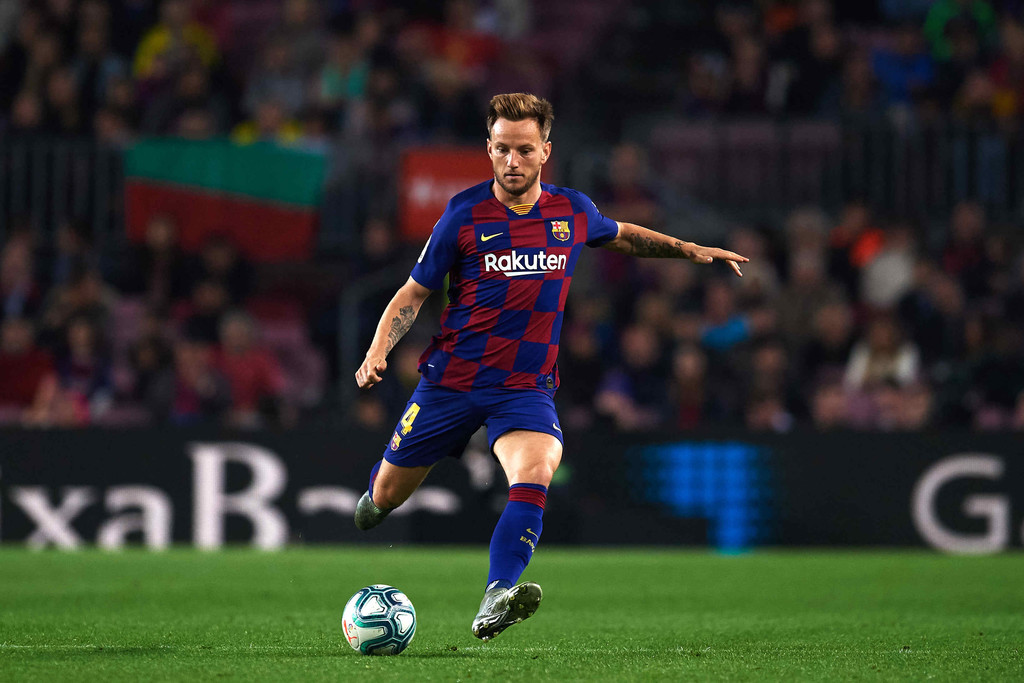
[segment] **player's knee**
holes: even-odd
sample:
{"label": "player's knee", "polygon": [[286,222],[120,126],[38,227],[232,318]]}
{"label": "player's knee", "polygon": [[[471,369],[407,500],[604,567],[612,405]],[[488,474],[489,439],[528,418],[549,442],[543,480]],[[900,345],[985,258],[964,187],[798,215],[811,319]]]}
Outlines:
{"label": "player's knee", "polygon": [[557,463],[543,462],[538,462],[525,467],[520,470],[512,476],[513,483],[530,483],[545,486],[549,485],[557,468]]}

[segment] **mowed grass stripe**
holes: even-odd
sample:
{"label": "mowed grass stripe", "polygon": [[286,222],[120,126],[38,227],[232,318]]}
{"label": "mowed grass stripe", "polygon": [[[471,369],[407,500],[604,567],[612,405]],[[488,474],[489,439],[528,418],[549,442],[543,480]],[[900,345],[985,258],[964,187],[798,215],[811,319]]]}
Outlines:
{"label": "mowed grass stripe", "polygon": [[[297,549],[273,553],[236,549],[211,554],[180,548],[165,553],[88,551],[68,553],[0,549],[0,680],[173,680],[225,678],[243,680],[534,680],[909,680],[1008,680],[1024,678],[1024,555],[959,558],[926,553],[780,552],[725,556],[698,551],[540,548],[526,576],[545,588],[545,600],[536,617],[484,645],[468,631],[486,578],[485,548],[412,548],[344,547]],[[408,650],[396,658],[367,658],[347,648],[340,631],[340,612],[349,595],[363,585],[382,582],[400,586],[413,600],[419,617],[416,637]]]}

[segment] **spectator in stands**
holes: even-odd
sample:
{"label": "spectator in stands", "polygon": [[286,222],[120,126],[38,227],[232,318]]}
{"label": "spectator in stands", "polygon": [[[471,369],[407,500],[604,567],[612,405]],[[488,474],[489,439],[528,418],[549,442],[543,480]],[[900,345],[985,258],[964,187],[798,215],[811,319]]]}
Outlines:
{"label": "spectator in stands", "polygon": [[869,207],[863,201],[854,201],[848,203],[843,209],[838,225],[831,231],[829,238],[829,254],[828,273],[844,286],[847,295],[850,300],[856,300],[860,282],[860,271],[877,256],[884,244],[884,232],[875,226]]}
{"label": "spectator in stands", "polygon": [[916,382],[902,389],[898,406],[898,428],[904,431],[921,431],[932,424],[935,398],[934,393],[930,386],[924,382]]}
{"label": "spectator in stands", "polygon": [[128,294],[141,295],[147,306],[155,310],[167,310],[173,300],[184,296],[188,293],[185,266],[185,258],[179,246],[177,224],[173,217],[165,214],[157,214],[152,217],[146,226],[143,244],[134,247],[125,262],[121,278],[121,288]]}
{"label": "spectator in stands", "polygon": [[72,319],[67,325],[65,343],[58,353],[54,366],[55,371],[42,382],[33,405],[25,415],[26,423],[33,426],[55,426],[64,427],[85,425],[108,410],[113,399],[113,390],[110,360],[103,347],[95,321],[86,316],[80,316]]}
{"label": "spectator in stands", "polygon": [[992,120],[995,95],[995,87],[987,71],[982,68],[977,68],[968,72],[954,96],[952,107],[952,113],[956,120],[964,123],[979,124],[987,124]]}
{"label": "spectator in stands", "polygon": [[42,307],[42,293],[35,279],[34,272],[34,262],[31,243],[27,239],[11,238],[0,252],[0,318],[23,317],[32,318]]}
{"label": "spectator in stands", "polygon": [[811,340],[800,349],[801,363],[801,376],[805,382],[816,385],[832,384],[842,379],[853,345],[853,317],[851,309],[840,299],[835,299],[820,306],[809,318],[811,322]]}
{"label": "spectator in stands", "polygon": [[220,326],[220,348],[216,364],[228,381],[231,391],[230,424],[239,427],[256,427],[264,424],[269,416],[276,423],[289,419],[282,401],[284,378],[278,361],[272,354],[256,345],[256,329],[254,321],[246,313],[236,310],[225,314]]}
{"label": "spectator in stands", "polygon": [[213,364],[213,354],[211,346],[201,341],[186,338],[176,344],[174,350],[174,366],[154,379],[150,385],[147,401],[154,418],[161,422],[179,425],[214,424],[219,423],[231,404],[231,390],[228,381]]}
{"label": "spectator in stands", "polygon": [[200,341],[207,344],[216,344],[220,336],[221,318],[230,306],[230,296],[225,284],[215,279],[206,279],[196,283],[192,291],[190,311],[182,326],[185,336],[193,340]]}
{"label": "spectator in stands", "polygon": [[741,115],[763,114],[768,112],[768,78],[764,46],[758,39],[748,37],[737,40],[732,49],[732,86],[730,95],[725,104],[725,111],[730,114]]}
{"label": "spectator in stands", "polygon": [[[814,333],[813,326],[807,325],[822,307],[830,303],[844,300],[844,294],[841,286],[827,277],[824,251],[820,249],[799,249],[789,257],[789,278],[787,283],[773,300],[779,325],[779,331],[792,348],[798,348],[804,345]],[[846,352],[842,356],[845,363]]]}
{"label": "spectator in stands", "polygon": [[379,272],[387,268],[398,266],[403,256],[395,229],[391,221],[382,217],[374,217],[367,220],[362,229],[362,236],[361,264],[356,264],[360,274],[367,274]]}
{"label": "spectator in stands", "polygon": [[9,122],[12,130],[23,134],[27,133],[40,132],[44,124],[44,113],[42,101],[34,92],[26,90],[19,93],[15,98],[12,105]]}
{"label": "spectator in stands", "polygon": [[808,42],[806,54],[790,63],[790,68],[794,73],[787,91],[787,109],[800,114],[817,114],[824,104],[824,99],[831,88],[838,84],[843,67],[843,39],[836,26],[828,20],[808,26]]}
{"label": "spectator in stands", "polygon": [[789,354],[780,340],[773,338],[766,338],[757,344],[750,355],[748,368],[743,374],[749,406],[758,401],[758,397],[776,402],[787,415],[806,415],[806,404],[796,383],[793,369]]}
{"label": "spectator in stands", "polygon": [[306,105],[307,86],[305,78],[293,61],[291,47],[282,37],[271,40],[264,50],[261,59],[261,67],[252,73],[243,101],[244,109],[253,116],[262,102],[271,101],[278,102],[287,117],[296,117]]}
{"label": "spectator in stands", "polygon": [[898,28],[892,49],[879,49],[874,52],[872,59],[875,74],[880,84],[885,104],[905,108],[917,102],[935,82],[935,69],[931,58],[926,52],[918,26],[911,22],[905,22]]}
{"label": "spectator in stands", "polygon": [[[31,5],[21,7],[14,33],[6,46],[0,53],[0,112],[10,112],[16,96],[21,92],[25,92],[23,84],[31,50],[43,28],[44,16],[40,8]],[[4,7],[10,7],[12,3],[5,3]]]}
{"label": "spectator in stands", "polygon": [[949,59],[940,61],[936,65],[935,93],[943,107],[950,107],[961,88],[970,75],[984,68],[984,58],[975,25],[971,19],[960,17],[948,23],[945,31],[951,50]]}
{"label": "spectator in stands", "polygon": [[256,105],[254,118],[238,124],[231,133],[232,140],[238,144],[270,143],[288,146],[297,144],[302,138],[302,129],[298,122],[288,117],[285,107],[279,102],[272,100],[264,100]]}
{"label": "spectator in stands", "polygon": [[133,138],[133,131],[128,122],[121,114],[109,107],[104,107],[97,111],[93,119],[93,133],[100,144],[106,147],[117,148],[123,148],[128,146]]}
{"label": "spectator in stands", "polygon": [[886,382],[894,382],[902,387],[918,379],[920,361],[918,348],[911,342],[905,340],[896,320],[891,314],[878,314],[868,324],[865,337],[855,344],[847,364],[844,383],[848,389],[854,391],[871,388]]}
{"label": "spectator in stands", "polygon": [[914,268],[917,256],[916,239],[912,226],[905,222],[897,222],[886,231],[883,246],[877,255],[862,269],[860,285],[860,299],[872,309],[891,309],[912,288]]}
{"label": "spectator in stands", "polygon": [[196,57],[208,68],[218,61],[219,53],[214,37],[206,28],[192,19],[188,0],[163,0],[160,6],[160,21],[143,36],[136,50],[133,63],[133,74],[140,79],[148,79],[169,77],[181,71]]}
{"label": "spectator in stands", "polygon": [[993,89],[992,113],[997,119],[1006,121],[1020,118],[1024,113],[1024,24],[1020,19],[1007,16],[1001,22],[1001,51],[990,67],[989,74]]}
{"label": "spectator in stands", "polygon": [[0,413],[4,410],[14,410],[14,416],[20,417],[21,411],[32,405],[42,383],[53,371],[53,358],[49,352],[36,346],[34,342],[34,331],[32,323],[26,318],[12,317],[4,320],[0,327]]}
{"label": "spectator in stands", "polygon": [[43,344],[56,345],[67,338],[69,325],[76,318],[87,318],[98,331],[107,330],[113,308],[118,300],[118,294],[104,282],[101,274],[97,269],[90,267],[72,275],[67,284],[52,288],[47,297],[41,319],[40,339]]}
{"label": "spectator in stands", "polygon": [[445,0],[444,5],[444,24],[429,27],[429,33],[434,56],[438,59],[450,62],[462,70],[468,80],[475,82],[480,82],[487,66],[495,59],[502,47],[500,37],[486,33],[478,22],[480,17],[478,4],[473,0]]}
{"label": "spectator in stands", "polygon": [[785,432],[790,430],[794,423],[794,418],[785,405],[784,397],[773,393],[759,393],[752,394],[746,405],[744,424],[751,431],[762,431]]}
{"label": "spectator in stands", "polygon": [[979,41],[983,47],[991,46],[998,37],[997,28],[997,16],[990,3],[985,0],[939,0],[930,7],[924,26],[924,33],[931,47],[932,54],[936,60],[945,61],[951,58],[953,49],[950,40],[949,24],[956,21],[967,22],[974,26]]}
{"label": "spectator in stands", "polygon": [[812,423],[818,430],[825,430],[843,428],[848,426],[847,406],[847,398],[845,390],[840,382],[830,382],[819,385],[813,395],[811,405],[811,417]]}
{"label": "spectator in stands", "polygon": [[112,77],[108,83],[104,96],[105,107],[118,115],[123,119],[128,127],[134,130],[138,127],[141,118],[135,84],[129,77]]}
{"label": "spectator in stands", "polygon": [[594,400],[601,386],[602,376],[605,369],[598,338],[590,326],[579,322],[564,326],[559,355],[559,368],[562,375],[573,377],[573,382],[564,382],[557,395],[559,411],[563,424],[576,429],[583,429],[591,427],[594,421]]}
{"label": "spectator in stands", "polygon": [[59,68],[64,58],[61,42],[59,35],[51,30],[43,30],[36,35],[29,47],[28,58],[18,89],[30,91],[42,97],[51,73]]}
{"label": "spectator in stands", "polygon": [[79,94],[73,73],[70,69],[62,67],[52,71],[47,81],[46,94],[46,108],[47,114],[45,126],[47,132],[59,135],[76,136],[85,132],[90,121],[79,101]]}
{"label": "spectator in stands", "polygon": [[715,387],[708,377],[708,357],[696,344],[685,343],[676,348],[672,361],[672,383],[669,391],[673,418],[667,423],[674,428],[686,430],[696,429],[727,416],[729,412],[727,391],[729,387]]}
{"label": "spectator in stands", "polygon": [[759,335],[769,331],[774,328],[774,315],[769,311],[761,309],[746,313],[738,310],[736,302],[736,292],[729,283],[714,278],[705,286],[704,317],[699,339],[703,347],[714,352],[722,353],[727,352]]}
{"label": "spectator in stands", "polygon": [[45,278],[47,287],[67,285],[76,275],[95,266],[95,260],[91,252],[91,246],[86,222],[78,219],[65,218],[60,223],[57,229],[52,250],[45,249],[41,269]]}
{"label": "spectator in stands", "polygon": [[364,430],[377,431],[388,428],[388,422],[390,416],[383,401],[378,394],[362,393],[356,399],[353,411],[356,424]]}
{"label": "spectator in stands", "polygon": [[983,208],[977,202],[965,201],[957,204],[954,208],[950,223],[950,234],[942,252],[942,265],[945,272],[957,278],[963,285],[967,296],[971,298],[981,298],[990,292],[989,278],[993,268],[988,258],[985,241],[985,232],[986,220]]}
{"label": "spectator in stands", "polygon": [[61,389],[72,394],[76,401],[87,405],[89,415],[94,415],[108,407],[112,397],[112,385],[110,360],[100,337],[100,332],[92,318],[85,315],[81,315],[72,319],[67,326],[66,348],[57,356],[56,363],[57,375]]}
{"label": "spectator in stands", "polygon": [[779,277],[766,231],[746,226],[740,226],[729,233],[728,242],[730,250],[743,249],[747,251],[737,253],[751,253],[750,262],[753,266],[744,268],[744,278],[735,283],[738,303],[743,308],[768,305],[775,297],[779,288]]}
{"label": "spectator in stands", "polygon": [[595,400],[597,412],[613,421],[617,428],[626,431],[648,430],[662,425],[665,421],[668,392],[667,376],[662,359],[662,353],[656,330],[640,325],[632,325],[624,329],[620,337],[620,363],[605,373]]}
{"label": "spectator in stands", "polygon": [[1004,320],[996,320],[993,326],[991,343],[980,356],[961,360],[953,376],[963,378],[954,395],[959,401],[961,408],[965,409],[973,426],[978,429],[1004,429],[1009,427],[1021,393],[1024,389],[1024,334],[1020,328]]}
{"label": "spectator in stands", "polygon": [[322,3],[311,0],[285,0],[281,25],[275,40],[287,46],[289,51],[288,60],[297,70],[300,77],[306,79],[313,75],[324,59],[327,37],[319,10]]}
{"label": "spectator in stands", "polygon": [[820,103],[818,113],[824,116],[874,120],[879,118],[881,109],[880,105],[881,95],[869,55],[861,51],[854,51],[847,56],[843,66],[840,81],[831,85],[823,94]]}
{"label": "spectator in stands", "polygon": [[167,321],[157,311],[149,311],[142,319],[138,338],[129,348],[129,358],[132,371],[132,397],[136,400],[144,402],[149,395],[154,382],[172,368],[174,357],[173,350],[166,331]]}
{"label": "spectator in stands", "polygon": [[230,105],[224,96],[211,87],[209,70],[197,58],[182,67],[182,72],[173,79],[172,84],[154,96],[145,111],[141,125],[143,132],[151,134],[168,134],[177,130],[183,116],[190,113],[203,112],[210,118],[214,133],[227,131],[230,114]]}
{"label": "spectator in stands", "polygon": [[81,106],[86,118],[90,120],[106,97],[106,93],[113,79],[127,74],[128,68],[124,60],[110,49],[107,25],[93,22],[81,24],[78,34],[78,50],[70,65],[81,100]]}
{"label": "spectator in stands", "polygon": [[915,282],[911,290],[900,300],[898,310],[901,320],[907,327],[913,340],[920,350],[926,367],[932,368],[964,353],[964,332],[966,305],[964,290],[956,279],[935,269],[932,264],[927,262],[917,264],[914,272]]}
{"label": "spectator in stands", "polygon": [[189,266],[189,281],[196,282],[207,280],[213,280],[223,284],[229,295],[230,304],[238,305],[243,304],[252,291],[253,271],[252,265],[241,255],[233,239],[227,233],[212,233],[206,239],[198,255]]}
{"label": "spectator in stands", "polygon": [[629,215],[644,225],[661,226],[664,220],[657,196],[651,177],[652,173],[645,150],[637,144],[623,143],[612,148],[607,165],[607,174],[599,181],[596,198],[603,210],[609,215]]}
{"label": "spectator in stands", "polygon": [[322,67],[317,78],[316,94],[320,106],[341,116],[349,102],[361,99],[365,94],[369,68],[369,61],[361,50],[358,42],[353,36],[345,34],[336,34],[329,39],[326,63]]}
{"label": "spectator in stands", "polygon": [[426,69],[422,87],[417,94],[416,106],[421,134],[441,143],[463,143],[473,141],[478,135],[478,118],[475,114],[480,97],[471,81],[467,80],[457,65],[448,61],[436,60]]}
{"label": "spectator in stands", "polygon": [[717,55],[698,54],[690,57],[687,61],[685,85],[678,98],[680,112],[688,118],[706,117],[720,113],[724,108],[729,95],[728,65],[725,59]]}

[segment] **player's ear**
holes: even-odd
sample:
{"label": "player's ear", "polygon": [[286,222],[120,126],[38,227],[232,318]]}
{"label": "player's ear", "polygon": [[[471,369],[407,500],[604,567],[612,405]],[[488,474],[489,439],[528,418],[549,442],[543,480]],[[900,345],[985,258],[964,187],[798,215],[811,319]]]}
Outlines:
{"label": "player's ear", "polygon": [[543,150],[542,163],[546,162],[551,152],[552,144],[550,140],[545,142],[543,146]]}

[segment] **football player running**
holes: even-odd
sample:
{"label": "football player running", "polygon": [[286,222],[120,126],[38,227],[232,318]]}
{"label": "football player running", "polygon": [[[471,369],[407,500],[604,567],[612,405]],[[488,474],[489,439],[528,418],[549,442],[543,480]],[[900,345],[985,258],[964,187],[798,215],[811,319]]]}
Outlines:
{"label": "football player running", "polygon": [[680,258],[702,265],[724,260],[739,277],[745,257],[727,250],[703,246],[603,216],[584,193],[540,182],[541,171],[551,152],[552,105],[532,94],[516,93],[493,96],[488,112],[486,149],[492,163],[494,177],[453,197],[436,225],[409,277],[384,310],[374,337],[355,378],[359,388],[369,388],[381,381],[390,352],[412,325],[425,299],[449,277],[449,303],[441,318],[440,329],[419,360],[421,378],[379,462],[372,469],[368,489],[357,505],[354,522],[363,531],[374,527],[409,498],[441,458],[461,456],[473,432],[486,425],[491,450],[502,467],[509,485],[508,501],[491,537],[489,571],[484,596],[471,628],[476,637],[487,640],[534,614],[543,598],[540,586],[532,582],[517,583],[540,540],[547,489],[563,455],[562,433],[553,400],[558,381],[556,359],[565,303],[575,264],[585,245],[641,257]]}

